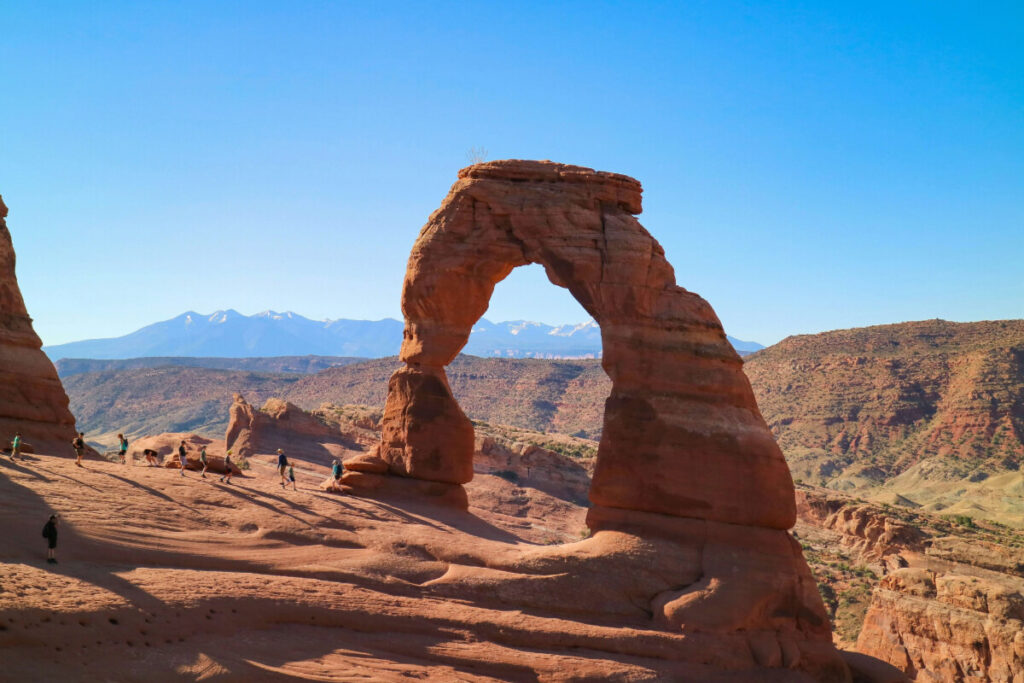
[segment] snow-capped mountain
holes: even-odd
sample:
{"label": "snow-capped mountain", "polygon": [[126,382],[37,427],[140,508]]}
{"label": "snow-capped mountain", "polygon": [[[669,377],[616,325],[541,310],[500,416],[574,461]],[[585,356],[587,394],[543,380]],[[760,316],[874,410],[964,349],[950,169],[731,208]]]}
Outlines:
{"label": "snow-capped mountain", "polygon": [[[375,321],[343,319],[315,321],[292,312],[266,311],[249,316],[231,309],[206,315],[190,311],[171,319],[150,325],[122,337],[81,341],[43,347],[51,359],[72,358],[115,359],[164,356],[245,358],[252,357],[316,355],[329,356],[383,357],[397,354],[402,340],[403,322],[391,318]],[[600,329],[595,322],[554,326],[522,320],[494,323],[482,318],[474,327],[463,353],[485,357],[592,358],[600,357],[602,347]],[[759,349],[761,345],[729,339],[742,354]]]}

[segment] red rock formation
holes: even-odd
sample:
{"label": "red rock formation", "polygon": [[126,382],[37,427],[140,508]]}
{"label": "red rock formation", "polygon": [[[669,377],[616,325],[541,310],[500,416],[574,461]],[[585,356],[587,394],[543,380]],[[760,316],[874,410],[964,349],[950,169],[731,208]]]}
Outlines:
{"label": "red rock formation", "polygon": [[833,495],[823,489],[808,490],[798,490],[796,494],[798,518],[801,522],[841,534],[842,544],[859,555],[863,561],[880,561],[889,556],[910,552],[923,552],[925,535],[918,528],[881,513],[876,505],[851,503],[850,499],[840,495]]}
{"label": "red rock formation", "polygon": [[792,527],[795,517],[791,479],[784,460],[761,418],[741,364],[711,307],[700,297],[679,287],[660,246],[633,216],[641,211],[641,184],[625,176],[547,162],[501,161],[467,167],[419,236],[409,260],[402,300],[406,326],[401,358],[408,366],[393,376],[383,418],[384,440],[380,454],[393,473],[458,484],[467,482],[472,472],[472,428],[448,389],[444,369],[467,341],[472,326],[486,310],[494,285],[518,266],[540,262],[552,282],[567,288],[601,326],[604,346],[603,366],[613,381],[590,499],[603,506],[782,529]]}
{"label": "red rock formation", "polygon": [[24,440],[32,443],[37,452],[51,454],[72,455],[71,441],[75,435],[75,421],[68,408],[69,401],[52,363],[41,350],[41,341],[34,331],[17,282],[15,270],[15,255],[10,234],[6,224],[7,208],[0,197],[0,440],[7,444],[17,431],[21,431]]}
{"label": "red rock formation", "polygon": [[262,408],[256,411],[241,395],[236,393],[230,411],[229,423],[225,439],[226,446],[236,457],[245,458],[260,454],[274,454],[280,448],[290,457],[296,457],[312,464],[329,466],[333,458],[344,458],[352,444],[351,437],[342,432],[338,425],[330,424],[315,413],[309,413],[288,402],[274,398],[268,399]]}
{"label": "red rock formation", "polygon": [[1024,679],[1024,579],[980,571],[962,573],[955,566],[933,563],[933,569],[909,568],[899,570],[883,578],[875,593],[857,644],[858,651],[889,662],[917,681],[991,681],[1003,683],[1016,683]]}
{"label": "red rock formation", "polygon": [[[466,343],[472,327],[486,309],[495,284],[520,265],[543,264],[551,283],[567,288],[602,327],[604,368],[612,382],[590,495],[593,504],[587,521],[595,535],[577,544],[492,557],[485,566],[461,566],[426,584],[434,592],[461,598],[498,599],[516,608],[529,607],[578,614],[607,617],[650,618],[651,626],[688,635],[695,649],[669,656],[735,672],[782,668],[805,672],[820,681],[849,681],[849,670],[832,645],[828,620],[798,543],[785,531],[795,523],[794,489],[787,466],[760,414],[740,362],[708,302],[678,286],[660,245],[633,217],[641,211],[641,184],[625,176],[547,162],[501,161],[467,167],[421,232],[410,257],[401,301],[406,320],[401,360],[407,365],[392,375],[383,416],[381,446],[343,481],[354,489],[412,493],[429,482],[436,498],[451,498],[473,476],[474,430],[452,395],[444,369]],[[391,476],[367,473],[370,466],[386,467]]]}

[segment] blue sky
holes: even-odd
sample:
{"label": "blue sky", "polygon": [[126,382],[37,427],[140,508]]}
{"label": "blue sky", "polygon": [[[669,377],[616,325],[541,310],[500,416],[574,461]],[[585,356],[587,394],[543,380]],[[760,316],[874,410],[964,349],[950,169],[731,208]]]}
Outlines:
{"label": "blue sky", "polygon": [[[1024,6],[1019,3],[630,2],[442,3],[10,2],[0,7],[0,192],[9,206],[21,288],[44,343],[118,335],[189,310],[292,310],[312,318],[399,318],[400,286],[410,246],[475,146],[487,148],[489,158],[544,158],[633,175],[646,187],[641,222],[663,244],[681,285],[709,299],[731,335],[770,344],[790,334],[935,317],[964,321],[1024,316]],[[581,307],[534,268],[521,269],[499,285],[487,317],[561,323],[586,319]]]}

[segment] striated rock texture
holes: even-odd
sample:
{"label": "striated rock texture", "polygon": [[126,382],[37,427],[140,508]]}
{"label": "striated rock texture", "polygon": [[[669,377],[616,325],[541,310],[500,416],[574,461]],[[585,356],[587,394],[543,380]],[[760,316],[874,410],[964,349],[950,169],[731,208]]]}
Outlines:
{"label": "striated rock texture", "polygon": [[[403,289],[402,306],[406,322],[400,360],[406,364],[391,376],[381,425],[382,441],[375,454],[357,459],[358,470],[342,478],[347,487],[408,495],[416,492],[457,502],[461,486],[473,477],[474,429],[453,395],[444,369],[466,343],[472,327],[487,308],[495,284],[520,265],[541,263],[552,283],[567,288],[602,328],[603,368],[612,381],[591,485],[588,524],[594,535],[579,543],[555,548],[513,549],[490,557],[485,565],[454,567],[424,585],[432,592],[452,598],[502,602],[513,609],[556,611],[580,619],[638,620],[648,627],[687,635],[690,646],[665,655],[736,673],[788,668],[821,681],[849,681],[849,670],[833,646],[825,610],[799,546],[786,531],[795,523],[794,486],[785,462],[759,412],[741,363],[708,302],[679,286],[659,244],[633,217],[641,211],[641,184],[625,176],[548,162],[511,160],[480,164],[463,169],[441,207],[433,213],[412,249]],[[376,461],[394,477],[368,473]]]}
{"label": "striated rock texture", "polygon": [[883,578],[875,593],[857,644],[858,650],[891,663],[918,682],[944,682],[991,681],[1001,683],[1020,683],[1024,678],[1024,579],[980,571],[960,573],[954,566],[938,564],[931,569],[903,568]]}
{"label": "striated rock texture", "polygon": [[336,419],[332,419],[326,406],[317,411],[307,412],[286,401],[275,398],[268,399],[261,409],[256,409],[247,402],[242,395],[236,393],[229,414],[229,423],[225,438],[226,448],[231,449],[235,458],[248,458],[258,455],[271,455],[281,448],[291,458],[296,458],[322,466],[329,466],[334,458],[344,458],[354,448],[359,451],[357,442],[362,437],[351,429],[346,432]]}
{"label": "striated rock texture", "polygon": [[16,280],[14,248],[6,223],[8,209],[0,196],[0,440],[7,444],[17,431],[21,431],[24,440],[32,444],[38,453],[72,455],[70,443],[75,434],[75,420],[68,408],[69,401],[51,361],[41,350],[41,341],[34,331]]}
{"label": "striated rock texture", "polygon": [[[1024,506],[999,503],[1000,491],[1020,485],[1019,471],[1024,460],[1024,319],[967,323],[930,320],[790,337],[747,358],[744,368],[754,386],[761,410],[785,453],[795,477],[832,488],[869,490],[884,484],[890,492],[935,510],[970,514],[1019,523],[1024,520]],[[984,501],[985,510],[971,509],[976,501]],[[973,492],[965,501],[964,489]]]}

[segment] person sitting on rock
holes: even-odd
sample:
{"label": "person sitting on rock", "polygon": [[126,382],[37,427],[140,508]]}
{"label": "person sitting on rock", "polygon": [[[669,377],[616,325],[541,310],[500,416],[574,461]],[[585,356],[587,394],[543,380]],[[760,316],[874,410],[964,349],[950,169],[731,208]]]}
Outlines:
{"label": "person sitting on rock", "polygon": [[71,441],[76,453],[76,459],[75,464],[80,467],[84,467],[81,463],[84,455],[85,444],[84,439],[84,432],[79,432],[75,439]]}
{"label": "person sitting on rock", "polygon": [[128,440],[123,436],[125,435],[118,433],[119,447],[119,459],[121,464],[126,464],[126,457],[128,446]]}
{"label": "person sitting on rock", "polygon": [[149,467],[157,466],[158,464],[157,460],[158,454],[155,450],[149,449],[144,449],[143,454],[147,462]]}
{"label": "person sitting on rock", "polygon": [[20,449],[22,444],[21,435],[20,431],[15,433],[16,434],[12,442],[11,454],[10,456],[12,460],[16,460],[20,456],[24,462],[25,457],[20,455]]}
{"label": "person sitting on rock", "polygon": [[178,452],[180,464],[180,473],[183,478],[185,475],[185,471],[187,468],[187,451],[186,442],[182,440],[178,448]]}
{"label": "person sitting on rock", "polygon": [[57,528],[59,516],[58,513],[50,516],[42,531],[42,536],[47,539],[48,555],[47,562],[53,564],[57,563],[55,556],[55,551],[57,544]]}
{"label": "person sitting on rock", "polygon": [[278,458],[277,462],[278,466],[278,470],[281,481],[282,488],[286,488],[286,477],[288,465],[288,461],[282,449],[277,449]]}

